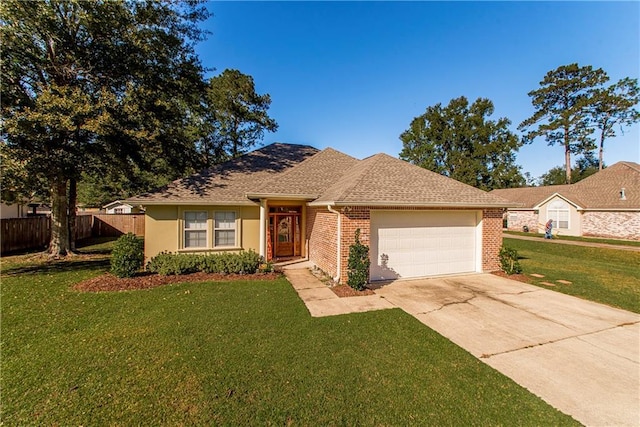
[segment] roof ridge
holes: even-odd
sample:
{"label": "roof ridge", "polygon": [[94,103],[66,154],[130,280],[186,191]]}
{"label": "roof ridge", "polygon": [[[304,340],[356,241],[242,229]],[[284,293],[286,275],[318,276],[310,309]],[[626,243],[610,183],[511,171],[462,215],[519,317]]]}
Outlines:
{"label": "roof ridge", "polygon": [[620,161],[622,162],[617,162],[619,163],[636,171],[636,172],[640,172],[640,164],[634,162],[624,161]]}
{"label": "roof ridge", "polygon": [[[344,187],[337,198],[338,200],[347,194],[359,184],[362,182],[367,171],[366,167],[368,163],[374,160],[380,153],[377,153],[359,161],[351,172],[358,178],[350,180],[350,184]],[[338,185],[342,181],[349,178],[348,177],[352,174],[348,173],[344,173],[340,178],[334,185]],[[378,162],[374,161],[374,165]]]}

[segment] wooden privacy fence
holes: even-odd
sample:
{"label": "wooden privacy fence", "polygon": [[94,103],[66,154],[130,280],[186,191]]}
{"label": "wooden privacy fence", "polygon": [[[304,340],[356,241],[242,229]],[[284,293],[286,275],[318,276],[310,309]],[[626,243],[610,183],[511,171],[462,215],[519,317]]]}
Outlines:
{"label": "wooden privacy fence", "polygon": [[[0,253],[4,254],[11,252],[44,248],[49,244],[51,236],[51,221],[50,217],[41,216],[37,217],[2,219],[0,223],[1,242]],[[96,215],[77,215],[76,220],[76,242],[91,237],[117,237],[128,232],[132,232],[139,236],[144,236],[144,214],[98,214]]]}
{"label": "wooden privacy fence", "polygon": [[116,237],[130,232],[135,234],[138,236],[144,236],[144,214],[94,214],[93,217],[93,226],[92,224],[93,237]]}

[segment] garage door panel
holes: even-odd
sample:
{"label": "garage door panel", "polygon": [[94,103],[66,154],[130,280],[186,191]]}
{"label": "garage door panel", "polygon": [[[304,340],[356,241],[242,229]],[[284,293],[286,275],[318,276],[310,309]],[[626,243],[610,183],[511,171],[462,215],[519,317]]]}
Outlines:
{"label": "garage door panel", "polygon": [[477,220],[475,211],[440,211],[436,212],[396,211],[371,211],[371,280],[386,280],[399,278],[422,277],[476,271],[476,236]]}

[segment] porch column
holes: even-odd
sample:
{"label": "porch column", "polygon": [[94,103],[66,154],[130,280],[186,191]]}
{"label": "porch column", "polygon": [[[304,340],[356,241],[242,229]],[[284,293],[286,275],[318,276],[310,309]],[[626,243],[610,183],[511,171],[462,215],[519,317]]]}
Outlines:
{"label": "porch column", "polygon": [[259,242],[259,255],[266,258],[266,251],[265,247],[266,239],[266,203],[265,199],[260,199],[260,213]]}

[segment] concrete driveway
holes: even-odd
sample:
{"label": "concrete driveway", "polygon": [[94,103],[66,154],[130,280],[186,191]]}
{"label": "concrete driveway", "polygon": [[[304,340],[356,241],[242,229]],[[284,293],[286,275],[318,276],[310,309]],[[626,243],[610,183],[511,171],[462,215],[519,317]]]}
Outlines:
{"label": "concrete driveway", "polygon": [[563,412],[586,425],[640,426],[640,315],[489,274],[472,275],[396,282],[378,287],[376,293],[512,379]]}

